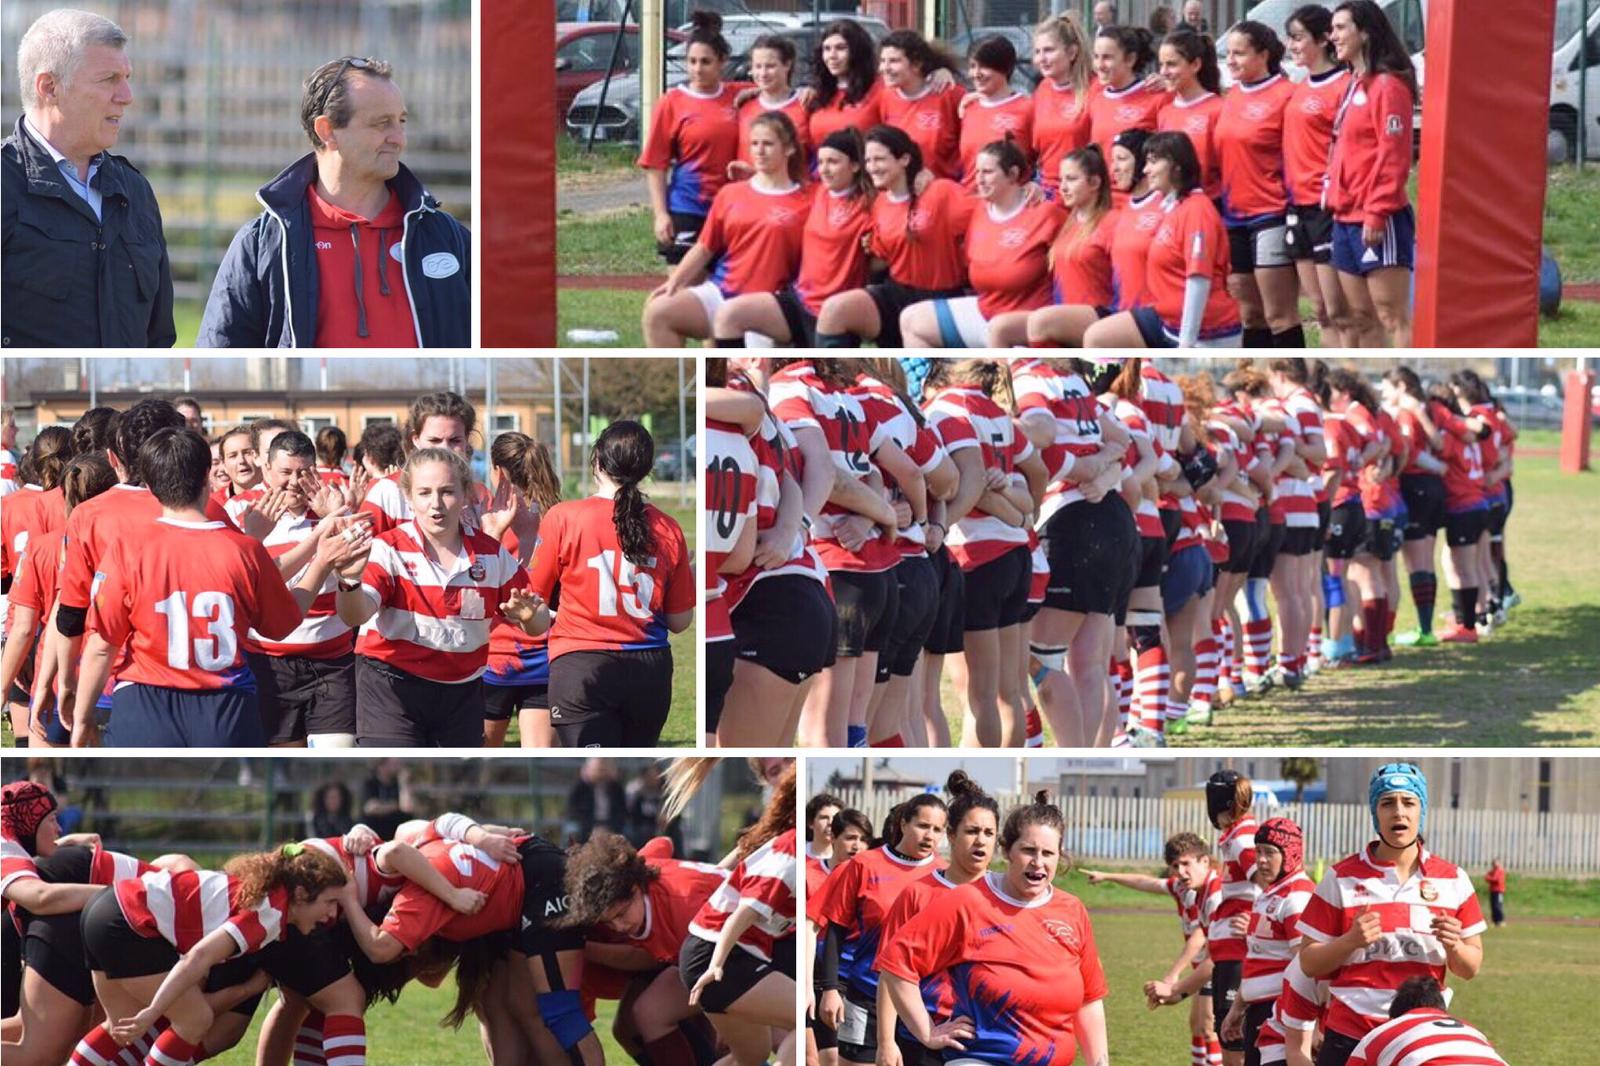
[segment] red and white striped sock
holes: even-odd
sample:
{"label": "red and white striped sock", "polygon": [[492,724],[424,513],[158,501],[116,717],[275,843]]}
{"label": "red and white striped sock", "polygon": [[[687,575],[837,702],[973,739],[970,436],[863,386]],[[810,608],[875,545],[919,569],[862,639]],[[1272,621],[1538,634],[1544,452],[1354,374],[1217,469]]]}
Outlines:
{"label": "red and white striped sock", "polygon": [[366,1066],[366,1032],[363,1018],[355,1015],[328,1015],[323,1026],[323,1048],[327,1066]]}
{"label": "red and white striped sock", "polygon": [[1258,676],[1265,674],[1270,667],[1273,637],[1273,621],[1269,616],[1263,619],[1247,621],[1244,626],[1245,632],[1245,667],[1247,671]]}
{"label": "red and white striped sock", "polygon": [[1135,702],[1138,708],[1138,721],[1146,728],[1157,732],[1161,731],[1167,706],[1171,683],[1171,669],[1167,649],[1163,643],[1139,653],[1135,678]]}
{"label": "red and white striped sock", "polygon": [[96,1026],[83,1036],[74,1049],[69,1060],[71,1066],[109,1066],[117,1060],[121,1049],[104,1026]]}
{"label": "red and white striped sock", "polygon": [[1220,1043],[1217,1038],[1214,1036],[1210,1038],[1207,1048],[1206,1059],[1207,1066],[1222,1066],[1223,1060],[1223,1055]]}
{"label": "red and white striped sock", "polygon": [[1308,657],[1320,659],[1322,654],[1322,624],[1318,622],[1313,624],[1308,637],[1307,652]]}
{"label": "red and white striped sock", "polygon": [[1035,706],[1027,706],[1025,712],[1026,727],[1025,736],[1025,747],[1043,747],[1044,737],[1041,715]]}
{"label": "red and white striped sock", "polygon": [[1191,1057],[1190,1062],[1191,1066],[1207,1066],[1207,1042],[1205,1036],[1191,1035]]}
{"label": "red and white striped sock", "polygon": [[1126,733],[1131,719],[1133,692],[1133,667],[1126,658],[1112,660],[1110,667],[1113,680],[1116,687],[1119,713],[1118,733]]}
{"label": "red and white striped sock", "polygon": [[176,1030],[169,1028],[156,1039],[145,1059],[145,1066],[191,1066],[202,1049],[201,1042],[191,1043],[179,1035]]}
{"label": "red and white striped sock", "polygon": [[1191,697],[1196,703],[1212,704],[1215,700],[1220,662],[1219,648],[1216,638],[1208,634],[1195,644],[1196,673]]}
{"label": "red and white striped sock", "polygon": [[1225,618],[1220,623],[1224,636],[1224,660],[1227,667],[1230,684],[1235,690],[1241,689],[1243,682],[1243,644],[1236,627]]}
{"label": "red and white striped sock", "polygon": [[326,1060],[323,1054],[323,1044],[325,1017],[320,1011],[312,1010],[307,1015],[297,1032],[293,1053],[292,1066],[326,1066]]}

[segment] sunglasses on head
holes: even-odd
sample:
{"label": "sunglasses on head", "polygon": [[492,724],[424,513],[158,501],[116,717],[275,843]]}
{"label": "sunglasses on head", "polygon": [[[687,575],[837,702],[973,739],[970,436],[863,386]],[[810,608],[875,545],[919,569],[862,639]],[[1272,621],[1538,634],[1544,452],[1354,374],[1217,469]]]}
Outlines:
{"label": "sunglasses on head", "polygon": [[369,70],[373,65],[366,58],[347,56],[342,59],[337,72],[329,82],[322,94],[316,110],[316,114],[323,114],[333,91],[341,82],[346,70]]}

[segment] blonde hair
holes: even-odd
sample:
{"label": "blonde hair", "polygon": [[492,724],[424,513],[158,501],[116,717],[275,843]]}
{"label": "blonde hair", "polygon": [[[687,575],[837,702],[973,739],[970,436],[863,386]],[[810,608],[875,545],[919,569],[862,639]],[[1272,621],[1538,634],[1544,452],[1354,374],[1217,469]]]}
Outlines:
{"label": "blonde hair", "polygon": [[1052,36],[1063,49],[1076,48],[1076,56],[1071,65],[1068,81],[1074,93],[1074,104],[1073,117],[1082,114],[1088,104],[1090,67],[1089,54],[1089,43],[1075,12],[1067,12],[1044,19],[1034,27],[1033,36]]}
{"label": "blonde hair", "polygon": [[410,453],[401,471],[400,484],[403,493],[409,497],[412,485],[413,472],[422,465],[433,462],[443,463],[450,467],[464,496],[470,494],[474,483],[471,471],[465,459],[457,453],[445,448],[430,447],[416,449]]}

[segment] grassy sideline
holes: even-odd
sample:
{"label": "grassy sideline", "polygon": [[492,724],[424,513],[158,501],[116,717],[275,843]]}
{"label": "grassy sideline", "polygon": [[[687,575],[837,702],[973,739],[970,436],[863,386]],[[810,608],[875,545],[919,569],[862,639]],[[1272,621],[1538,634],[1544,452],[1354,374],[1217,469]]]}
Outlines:
{"label": "grassy sideline", "polygon": [[[648,211],[641,206],[583,215],[566,212],[557,219],[558,271],[565,276],[591,276],[664,274],[664,267],[654,253]],[[1565,284],[1600,281],[1600,214],[1593,207],[1600,199],[1600,169],[1552,168],[1547,192],[1545,242],[1562,267]],[[618,345],[636,347],[643,343],[639,320],[646,294],[633,289],[558,289],[559,344],[567,346],[566,331],[572,328],[609,328],[619,332]],[[1590,347],[1600,345],[1600,304],[1568,300],[1555,318],[1540,319],[1539,341],[1541,347]],[[565,143],[559,164],[562,182],[578,187],[592,186],[599,176],[620,170],[613,156],[586,157]],[[568,162],[575,168],[569,177]]]}

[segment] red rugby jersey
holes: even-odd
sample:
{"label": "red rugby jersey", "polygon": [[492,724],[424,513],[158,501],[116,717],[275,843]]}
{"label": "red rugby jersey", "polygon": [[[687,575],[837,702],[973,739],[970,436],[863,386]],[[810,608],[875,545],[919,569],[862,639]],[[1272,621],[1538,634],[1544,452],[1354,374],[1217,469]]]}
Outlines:
{"label": "red rugby jersey", "polygon": [[[336,614],[337,575],[330,572],[304,618],[291,633],[279,640],[271,640],[252,630],[248,636],[248,649],[270,655],[325,660],[337,658],[351,652],[355,645],[354,633]],[[292,550],[313,533],[318,523],[318,517],[308,511],[299,516],[285,514],[261,543],[274,560]],[[297,583],[311,565],[309,561],[285,582],[291,587]]]}
{"label": "red rugby jersey", "polygon": [[1227,277],[1232,267],[1226,228],[1211,201],[1203,195],[1192,193],[1169,205],[1151,243],[1146,268],[1145,284],[1151,303],[1167,328],[1176,333],[1180,330],[1187,282],[1191,276],[1208,277],[1212,283],[1197,336],[1203,340],[1237,331],[1240,325],[1238,305],[1227,289]]}
{"label": "red rugby jersey", "polygon": [[[1151,132],[1156,132],[1159,113],[1172,99],[1172,94],[1162,89],[1151,86],[1137,78],[1120,90],[1101,85],[1090,98],[1091,140],[1100,146],[1104,158],[1109,162],[1112,156],[1112,143],[1116,136],[1127,129],[1141,129]],[[1119,203],[1126,199],[1125,194],[1119,194]]]}
{"label": "red rugby jersey", "polygon": [[[491,625],[487,666],[483,676],[486,683],[505,687],[548,684],[548,655],[549,631],[535,636],[527,634],[521,627],[506,620],[503,615],[496,615]],[[500,543],[514,560],[521,557],[521,547],[516,532],[507,528]],[[536,537],[534,551],[537,555],[541,539]]]}
{"label": "red rugby jersey", "polygon": [[1418,1008],[1382,1024],[1364,1037],[1347,1060],[1347,1066],[1505,1066],[1505,1062],[1481,1031],[1453,1017],[1446,1011],[1434,1008]]}
{"label": "red rugby jersey", "polygon": [[1223,865],[1221,896],[1208,931],[1208,943],[1211,956],[1215,961],[1241,961],[1246,957],[1247,947],[1244,936],[1232,930],[1231,918],[1236,915],[1249,914],[1260,891],[1253,880],[1256,866],[1255,834],[1257,823],[1248,812],[1223,832],[1218,841],[1217,853]]}
{"label": "red rugby jersey", "polygon": [[988,144],[1009,139],[1022,151],[1029,164],[1030,174],[1035,153],[1033,140],[1034,102],[1026,93],[1013,92],[996,101],[981,97],[969,104],[964,115],[960,116],[959,153],[959,172],[964,186],[972,193],[976,190],[975,164],[977,155]]}
{"label": "red rugby jersey", "polygon": [[[890,437],[886,426],[868,415],[857,396],[823,382],[808,359],[791,363],[772,375],[768,384],[768,400],[774,415],[792,429],[811,428],[821,431],[835,466],[857,480],[866,480],[873,468],[871,456]],[[857,551],[848,550],[837,539],[835,522],[854,513],[834,503],[826,503],[810,530],[817,553],[830,571],[881,572],[898,564],[900,556],[892,543],[875,534]]]}
{"label": "red rugby jersey", "polygon": [[116,649],[131,641],[131,658],[117,673],[118,681],[193,691],[255,686],[244,655],[252,628],[269,639],[284,639],[301,621],[301,610],[262,544],[218,521],[195,523],[159,517],[144,530],[137,541],[121,540],[102,564],[108,575],[96,594],[88,624]]}
{"label": "red rugby jersey", "polygon": [[1222,168],[1217,139],[1217,127],[1223,106],[1223,98],[1215,93],[1204,92],[1191,101],[1175,96],[1162,108],[1157,117],[1157,130],[1164,132],[1182,132],[1189,138],[1201,166],[1203,190],[1208,199],[1215,200],[1222,195]]}
{"label": "red rugby jersey", "polygon": [[1097,452],[1103,441],[1099,408],[1085,380],[1075,372],[1061,372],[1038,359],[1024,358],[1012,363],[1013,389],[1021,419],[1041,419],[1047,415],[1054,423],[1054,442],[1042,452],[1049,479],[1036,526],[1040,526],[1059,509],[1084,498],[1077,483],[1066,479],[1066,456],[1081,457]]}
{"label": "red rugby jersey", "polygon": [[777,291],[793,280],[799,267],[803,233],[811,203],[811,193],[799,183],[780,190],[770,190],[752,180],[725,185],[718,193],[697,242],[717,257],[709,278],[725,296]]}
{"label": "red rugby jersey", "polygon": [[978,202],[953,181],[937,179],[918,195],[901,198],[882,192],[873,199],[871,255],[886,262],[891,279],[903,285],[921,289],[940,290],[960,288],[966,281],[966,266],[962,246]]}
{"label": "red rugby jersey", "polygon": [[347,851],[343,837],[311,838],[301,842],[304,846],[316,849],[338,861],[355,884],[358,896],[364,908],[384,903],[393,898],[408,880],[401,874],[384,874],[378,867],[376,859],[381,843],[359,857]]}
{"label": "red rugby jersey", "polygon": [[700,911],[729,878],[729,872],[717,866],[668,858],[649,862],[659,871],[659,877],[651,882],[644,896],[645,922],[642,932],[629,938],[629,942],[647,952],[656,962],[675,964],[683,944],[690,934],[690,928]]}
{"label": "red rugby jersey", "polygon": [[1330,482],[1336,473],[1340,478],[1331,502],[1337,508],[1361,495],[1359,457],[1365,446],[1360,430],[1343,415],[1330,412],[1324,422],[1327,458],[1323,466],[1324,475]]}
{"label": "red rugby jersey", "polygon": [[1150,303],[1146,282],[1147,266],[1151,244],[1164,218],[1162,193],[1152,190],[1142,197],[1130,199],[1115,213],[1116,227],[1113,232],[1111,258],[1114,307],[1119,310],[1129,310]]}
{"label": "red rugby jersey", "polygon": [[1050,249],[1066,215],[1062,208],[1051,201],[1032,203],[1021,202],[1008,212],[1001,212],[993,204],[986,204],[972,214],[965,243],[971,285],[977,291],[979,311],[987,319],[1006,312],[1035,310],[1051,304]]}
{"label": "red rugby jersey", "polygon": [[797,872],[796,830],[790,829],[763,844],[741,860],[727,880],[709,895],[689,924],[688,932],[702,939],[715,942],[727,921],[742,902],[751,903],[759,918],[738,938],[737,945],[764,961],[771,962],[778,941],[794,935]]}
{"label": "red rugby jersey", "polygon": [[126,922],[137,934],[151,938],[160,937],[184,954],[207,935],[225,928],[237,947],[237,954],[251,954],[281,938],[288,920],[289,890],[279,887],[252,905],[239,899],[240,880],[221,872],[200,870],[175,873],[152,869],[135,878],[118,881],[113,889]]}
{"label": "red rugby jersey", "polygon": [[903,926],[879,956],[879,970],[913,982],[943,972],[950,978],[945,1015],[970,1017],[976,1035],[964,1044],[970,1057],[989,1062],[1025,1062],[1045,1066],[1068,1066],[1076,1053],[1075,1015],[1083,1005],[1105,998],[1108,990],[1089,917],[1079,899],[1054,888],[1036,901],[1023,902],[1004,893],[1001,874],[991,874],[933,898],[927,907]]}
{"label": "red rugby jersey", "polygon": [[1408,206],[1407,182],[1412,164],[1414,101],[1410,89],[1397,76],[1382,72],[1351,80],[1336,114],[1324,203],[1338,221],[1382,228],[1389,217]]}
{"label": "red rugby jersey", "polygon": [[1449,513],[1459,513],[1480,508],[1486,504],[1486,491],[1484,485],[1486,464],[1482,441],[1464,442],[1453,434],[1442,434],[1439,456],[1445,463],[1443,478],[1446,498],[1446,508]]}
{"label": "red rugby jersey", "polygon": [[1316,886],[1302,870],[1282,879],[1269,888],[1262,891],[1253,904],[1247,936],[1247,952],[1242,969],[1240,995],[1248,1002],[1275,1001],[1283,985],[1285,968],[1300,944],[1299,920]]}
{"label": "red rugby jersey", "polygon": [[[61,605],[69,607],[88,608],[94,595],[93,585],[104,569],[101,563],[111,546],[162,517],[162,506],[150,491],[142,485],[116,484],[110,489],[78,505],[65,522],[68,550],[60,581]],[[223,505],[207,502],[206,515],[213,521],[227,521]]]}
{"label": "red rugby jersey", "polygon": [[830,858],[826,856],[818,857],[808,853],[805,860],[806,894],[808,901],[815,898],[825,883],[833,867]]}
{"label": "red rugby jersey", "polygon": [[837,90],[829,103],[812,111],[807,121],[813,144],[819,146],[835,131],[849,127],[865,132],[881,122],[880,103],[884,89],[880,80],[873,78],[863,96],[852,102],[846,102],[843,89]]}
{"label": "red rugby jersey", "polygon": [[593,650],[621,651],[668,647],[666,615],[694,610],[697,596],[684,534],[677,522],[653,505],[645,504],[645,518],[656,549],[641,567],[624,557],[615,529],[613,500],[594,497],[556,504],[542,520],[541,545],[532,562],[531,587],[547,601],[558,581],[561,587],[560,604],[548,635],[551,660],[572,651]]}
{"label": "red rugby jersey", "polygon": [[752,161],[749,152],[749,135],[756,119],[767,112],[779,112],[788,117],[795,129],[802,160],[808,164],[815,158],[816,147],[810,136],[810,113],[802,101],[800,91],[795,88],[786,99],[774,105],[767,103],[760,92],[737,108],[738,130],[738,159],[748,163]]}
{"label": "red rugby jersey", "polygon": [[[1014,472],[1017,463],[1035,454],[1027,438],[1016,430],[1009,414],[978,388],[951,387],[940,390],[929,402],[924,413],[947,451],[952,454],[966,447],[978,447],[986,471]],[[948,530],[945,544],[964,572],[975,569],[1028,542],[1026,528],[1011,526],[976,506]]]}
{"label": "red rugby jersey", "polygon": [[704,216],[727,181],[727,164],[739,156],[740,124],[734,108],[734,99],[747,84],[723,83],[712,93],[701,93],[685,83],[669,88],[656,103],[638,161],[640,168],[668,170],[667,196],[669,212]]}
{"label": "red rugby jersey", "polygon": [[898,88],[884,88],[879,100],[882,123],[900,128],[919,147],[924,167],[937,177],[955,179],[960,177],[960,165],[958,157],[961,120],[958,114],[959,103],[966,91],[954,83],[941,90],[936,90],[926,83],[916,96],[908,96]]}
{"label": "red rugby jersey", "polygon": [[1284,214],[1289,202],[1284,180],[1283,128],[1285,111],[1294,92],[1294,84],[1280,72],[1253,84],[1239,83],[1225,96],[1216,127],[1217,154],[1221,169],[1221,199],[1223,216],[1228,225],[1240,225],[1256,219]]}
{"label": "red rugby jersey", "polygon": [[[1379,478],[1376,469],[1372,469],[1363,481],[1361,494],[1365,511],[1370,515],[1379,514],[1391,514],[1397,512],[1402,500],[1397,475]],[[1406,458],[1406,444],[1392,415],[1381,406],[1378,411],[1372,413],[1373,431],[1378,440],[1387,442],[1389,452],[1402,466]]]}
{"label": "red rugby jersey", "polygon": [[1327,173],[1335,116],[1348,85],[1349,69],[1340,65],[1296,84],[1283,118],[1283,157],[1285,183],[1291,205],[1314,206],[1320,204]]}
{"label": "red rugby jersey", "polygon": [[[6,639],[30,640],[43,631],[47,617],[55,602],[60,568],[65,551],[63,531],[58,529],[49,533],[33,535],[17,560],[17,571],[7,599]],[[12,615],[17,608],[31,608],[37,615],[33,634],[20,634],[13,627]],[[32,661],[36,670],[39,655],[43,652],[44,642],[39,640],[34,648]]]}
{"label": "red rugby jersey", "polygon": [[1112,257],[1119,212],[1113,211],[1102,216],[1090,231],[1085,234],[1074,216],[1068,216],[1052,248],[1052,278],[1054,303],[1065,306],[1112,307],[1116,304]]}
{"label": "red rugby jersey", "polygon": [[407,881],[395,896],[380,927],[412,952],[433,935],[449,941],[465,941],[500,931],[517,929],[522,919],[524,884],[521,866],[518,862],[502,863],[465,842],[438,839],[422,844],[419,849],[428,862],[453,886],[474,889],[487,895],[485,906],[473,915],[461,914],[417,884]]}
{"label": "red rugby jersey", "polygon": [[1089,104],[1099,87],[1093,80],[1081,99],[1074,88],[1059,86],[1049,79],[1044,79],[1035,87],[1032,98],[1034,108],[1032,130],[1033,141],[1038,157],[1038,177],[1041,185],[1052,194],[1059,188],[1060,165],[1066,156],[1090,143],[1092,139],[1092,115]]}
{"label": "red rugby jersey", "polygon": [[756,519],[756,457],[751,445],[737,426],[709,419],[706,424],[706,525],[707,546],[703,565],[706,596],[706,641],[732,640],[733,634],[728,605],[722,597],[727,581],[718,571],[738,542],[747,524]]}
{"label": "red rugby jersey", "polygon": [[0,509],[0,576],[12,577],[17,573],[20,558],[30,537],[39,536],[63,529],[67,520],[63,490],[60,486],[47,490],[35,485],[25,485],[7,496],[4,507]]}
{"label": "red rugby jersey", "polygon": [[362,593],[379,607],[377,611],[360,629],[357,652],[419,677],[442,683],[475,682],[486,669],[491,623],[512,590],[529,587],[528,574],[500,544],[479,530],[463,529],[461,549],[453,567],[446,571],[426,544],[414,520],[409,520],[375,538],[362,578]]}
{"label": "red rugby jersey", "polygon": [[862,240],[870,234],[872,217],[868,200],[858,195],[836,193],[820,183],[815,188],[802,235],[800,264],[794,287],[808,311],[814,315],[819,314],[823,303],[830,295],[864,286],[867,277],[868,257]]}
{"label": "red rugby jersey", "polygon": [[[859,853],[848,861],[834,867],[819,894],[807,896],[807,916],[821,931],[828,923],[839,927],[843,945],[840,974],[841,987],[848,984],[863,993],[875,993],[877,980],[875,964],[880,949],[883,923],[901,891],[936,868],[937,855],[913,861],[880,846]],[[848,970],[844,961],[845,954],[849,956]]]}
{"label": "red rugby jersey", "polygon": [[1443,986],[1447,974],[1445,949],[1430,929],[1435,916],[1452,915],[1460,922],[1463,939],[1483,933],[1486,926],[1468,874],[1422,848],[1420,861],[1407,881],[1400,882],[1393,864],[1376,859],[1371,846],[1329,868],[1300,919],[1300,932],[1320,944],[1334,940],[1348,931],[1357,916],[1367,909],[1382,919],[1383,936],[1365,950],[1351,955],[1328,980],[1332,996],[1325,1028],[1358,1039],[1385,1021],[1394,991],[1409,977],[1428,976]]}

